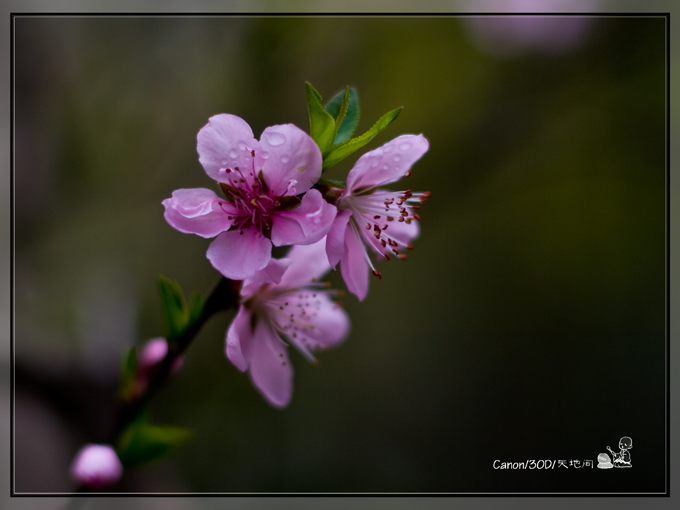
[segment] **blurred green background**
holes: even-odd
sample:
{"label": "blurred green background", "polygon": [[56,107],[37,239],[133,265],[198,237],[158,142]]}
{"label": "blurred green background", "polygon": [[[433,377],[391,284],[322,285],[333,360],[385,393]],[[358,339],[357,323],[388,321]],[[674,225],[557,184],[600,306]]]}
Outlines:
{"label": "blurred green background", "polygon": [[[201,17],[197,18],[19,18],[15,27],[15,185],[16,335],[15,479],[17,492],[69,491],[68,465],[81,444],[106,438],[113,410],[111,401],[126,348],[164,333],[156,283],[159,273],[178,280],[186,291],[209,292],[219,277],[204,256],[210,241],[175,231],[163,219],[161,201],[178,188],[215,186],[197,161],[196,134],[212,115],[225,112],[244,117],[258,137],[266,126],[290,122],[308,130],[303,83],[309,79],[327,100],[347,84],[357,88],[362,106],[361,133],[389,108],[405,107],[397,121],[368,146],[374,148],[402,133],[424,133],[431,150],[413,167],[413,176],[393,189],[431,190],[433,198],[421,209],[422,233],[407,261],[381,262],[382,281],[372,278],[368,299],[344,298],[353,329],[345,345],[321,355],[318,367],[293,354],[295,389],[291,405],[283,411],[271,408],[224,355],[224,337],[233,313],[214,318],[196,339],[181,370],[150,407],[154,421],[193,428],[195,438],[167,459],[132,471],[118,489],[127,491],[298,492],[366,492],[663,491],[665,487],[665,192],[666,118],[665,19],[649,17],[533,18],[533,24],[467,18]],[[592,460],[626,435],[633,438],[632,470],[498,471],[492,462],[538,459]],[[342,179],[358,155],[333,168],[328,177]],[[344,288],[339,274],[330,275],[335,288]]]}

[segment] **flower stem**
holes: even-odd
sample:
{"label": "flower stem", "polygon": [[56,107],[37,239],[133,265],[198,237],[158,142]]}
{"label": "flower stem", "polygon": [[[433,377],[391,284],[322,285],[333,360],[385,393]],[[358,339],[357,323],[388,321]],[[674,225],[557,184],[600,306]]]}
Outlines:
{"label": "flower stem", "polygon": [[157,366],[144,390],[130,400],[122,403],[118,410],[117,417],[109,438],[109,444],[115,445],[123,432],[136,418],[167,379],[175,360],[183,354],[189,346],[198,332],[211,316],[217,312],[238,306],[240,289],[242,282],[222,278],[207,299],[201,313],[174,341],[169,343],[168,351],[165,357]]}

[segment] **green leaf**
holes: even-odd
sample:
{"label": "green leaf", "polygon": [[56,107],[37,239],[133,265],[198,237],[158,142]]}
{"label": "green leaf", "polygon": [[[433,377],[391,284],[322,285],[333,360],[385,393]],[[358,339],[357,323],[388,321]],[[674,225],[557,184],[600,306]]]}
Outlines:
{"label": "green leaf", "polygon": [[188,324],[190,319],[190,311],[185,301],[180,285],[164,276],[160,276],[159,281],[159,285],[162,303],[166,320],[167,330],[167,341],[170,343],[177,339]]}
{"label": "green leaf", "polygon": [[366,132],[362,135],[332,149],[324,158],[323,167],[323,171],[336,164],[367,144],[379,133],[392,123],[401,112],[402,108],[400,107],[389,112],[384,115]]}
{"label": "green leaf", "polygon": [[327,186],[339,188],[344,188],[346,187],[346,183],[345,181],[320,178],[317,182],[316,184],[320,186]]}
{"label": "green leaf", "polygon": [[[340,121],[336,120],[336,134],[334,140],[334,145],[339,145],[349,140],[354,133],[358,125],[360,117],[360,111],[357,91],[353,88],[349,88],[349,96],[347,110]],[[347,89],[336,94],[326,105],[325,108],[328,113],[337,119],[341,111],[341,106],[343,102]]]}
{"label": "green leaf", "polygon": [[134,396],[135,392],[137,369],[138,365],[135,347],[132,347],[127,353],[124,360],[119,394],[121,400],[126,401],[130,399]]}
{"label": "green leaf", "polygon": [[340,110],[336,117],[335,122],[334,144],[337,144],[337,135],[340,128],[346,116],[348,109],[350,96],[349,87],[346,87],[345,91],[344,91],[340,107]]}
{"label": "green leaf", "polygon": [[324,108],[321,103],[321,96],[308,81],[306,84],[306,95],[310,124],[310,135],[317,144],[323,155],[331,146],[335,136],[335,120]]}
{"label": "green leaf", "polygon": [[146,415],[142,415],[125,430],[120,439],[117,446],[117,453],[122,463],[127,466],[143,464],[158,459],[167,455],[176,447],[185,442],[191,437],[191,430],[182,427],[149,425]]}
{"label": "green leaf", "polygon": [[201,314],[203,310],[204,304],[203,299],[200,294],[196,293],[192,295],[189,306],[189,319],[188,324],[193,323]]}

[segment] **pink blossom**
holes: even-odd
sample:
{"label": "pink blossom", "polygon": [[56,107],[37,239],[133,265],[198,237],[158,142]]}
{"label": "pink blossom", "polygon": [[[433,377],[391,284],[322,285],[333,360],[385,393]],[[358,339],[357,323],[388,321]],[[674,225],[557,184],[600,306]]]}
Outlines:
{"label": "pink blossom", "polygon": [[304,132],[292,124],[279,125],[266,128],[259,141],[255,139],[251,129],[245,121],[233,115],[221,114],[210,118],[209,123],[198,132],[197,147],[200,162],[208,175],[218,182],[225,199],[208,189],[180,189],[173,192],[172,197],[163,201],[166,221],[182,233],[193,233],[206,238],[216,237],[208,249],[207,256],[215,268],[229,279],[242,280],[265,268],[270,261],[272,245],[311,244],[326,236],[337,212],[336,208],[324,200],[318,190],[310,189],[320,178],[322,169],[322,156],[316,143]]}
{"label": "pink blossom", "polygon": [[498,14],[481,16],[468,16],[461,18],[470,30],[474,43],[483,51],[492,55],[502,57],[511,57],[530,52],[538,52],[546,54],[561,54],[573,50],[586,40],[592,27],[594,18],[587,16],[565,16],[551,13],[576,12],[584,13],[596,11],[600,0],[476,0],[474,7],[475,12],[492,12]]}
{"label": "pink blossom", "polygon": [[[148,382],[154,368],[164,359],[167,354],[168,348],[167,342],[165,338],[154,338],[145,343],[138,358],[138,368],[137,381],[140,389],[144,388]],[[180,355],[173,363],[171,369],[171,373],[175,373],[182,368],[184,358]]]}
{"label": "pink blossom", "polygon": [[359,158],[347,177],[346,186],[335,203],[338,213],[328,234],[326,247],[328,258],[332,267],[340,263],[341,272],[349,291],[355,294],[362,301],[368,292],[368,271],[369,267],[376,276],[381,277],[380,273],[375,269],[366,251],[366,245],[381,257],[389,260],[391,255],[406,260],[403,250],[413,248],[411,241],[420,233],[416,221],[421,218],[413,211],[419,208],[417,204],[426,202],[429,192],[413,194],[410,190],[398,192],[378,189],[380,186],[394,182],[411,173],[410,168],[428,149],[429,145],[423,135],[401,135],[379,148],[368,152]]}
{"label": "pink blossom", "polygon": [[71,475],[77,482],[92,488],[96,488],[112,484],[119,480],[122,475],[123,468],[121,463],[113,448],[109,445],[101,444],[88,444],[79,450],[75,458],[71,467]]}
{"label": "pink blossom", "polygon": [[277,407],[285,407],[291,401],[293,372],[287,350],[290,344],[311,362],[316,362],[313,352],[336,345],[343,341],[349,332],[349,320],[347,314],[331,298],[332,292],[317,280],[330,269],[325,252],[325,241],[321,240],[313,245],[293,247],[285,259],[271,259],[266,267],[245,281],[241,292],[242,304],[236,317],[228,330],[226,340],[226,356],[241,372],[248,370],[254,385],[271,404]]}

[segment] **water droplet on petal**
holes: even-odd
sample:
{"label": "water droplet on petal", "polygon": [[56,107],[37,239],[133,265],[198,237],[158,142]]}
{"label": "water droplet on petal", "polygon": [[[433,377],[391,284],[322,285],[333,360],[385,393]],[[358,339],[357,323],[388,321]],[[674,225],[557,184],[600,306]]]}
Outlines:
{"label": "water droplet on petal", "polygon": [[235,159],[238,157],[238,153],[235,149],[231,149],[228,154],[228,155],[231,159]]}
{"label": "water droplet on petal", "polygon": [[289,157],[285,155],[281,157],[282,164],[283,163],[287,163],[289,161]]}
{"label": "water droplet on petal", "polygon": [[265,135],[266,141],[269,145],[274,147],[279,146],[285,143],[287,139],[283,134],[275,132],[266,132]]}
{"label": "water droplet on petal", "polygon": [[270,153],[265,151],[261,153],[262,157],[262,158],[266,160],[267,159],[270,157]]}
{"label": "water droplet on petal", "polygon": [[243,151],[248,149],[244,143],[240,143],[238,147],[239,147],[239,150]]}
{"label": "water droplet on petal", "polygon": [[403,151],[405,151],[411,148],[411,144],[409,143],[404,143],[400,145],[400,149]]}
{"label": "water droplet on petal", "polygon": [[393,157],[393,161],[397,162],[400,161],[401,157],[398,155],[396,155]]}
{"label": "water droplet on petal", "polygon": [[382,169],[384,170],[388,170],[389,169],[388,165],[383,165]]}
{"label": "water droplet on petal", "polygon": [[380,162],[379,158],[374,158],[371,165],[371,168],[376,168],[380,163]]}
{"label": "water droplet on petal", "polygon": [[384,147],[384,152],[386,153],[388,153],[392,150],[392,146],[388,145]]}
{"label": "water droplet on petal", "polygon": [[229,162],[225,159],[224,158],[221,162],[221,165],[226,166],[228,163]]}

